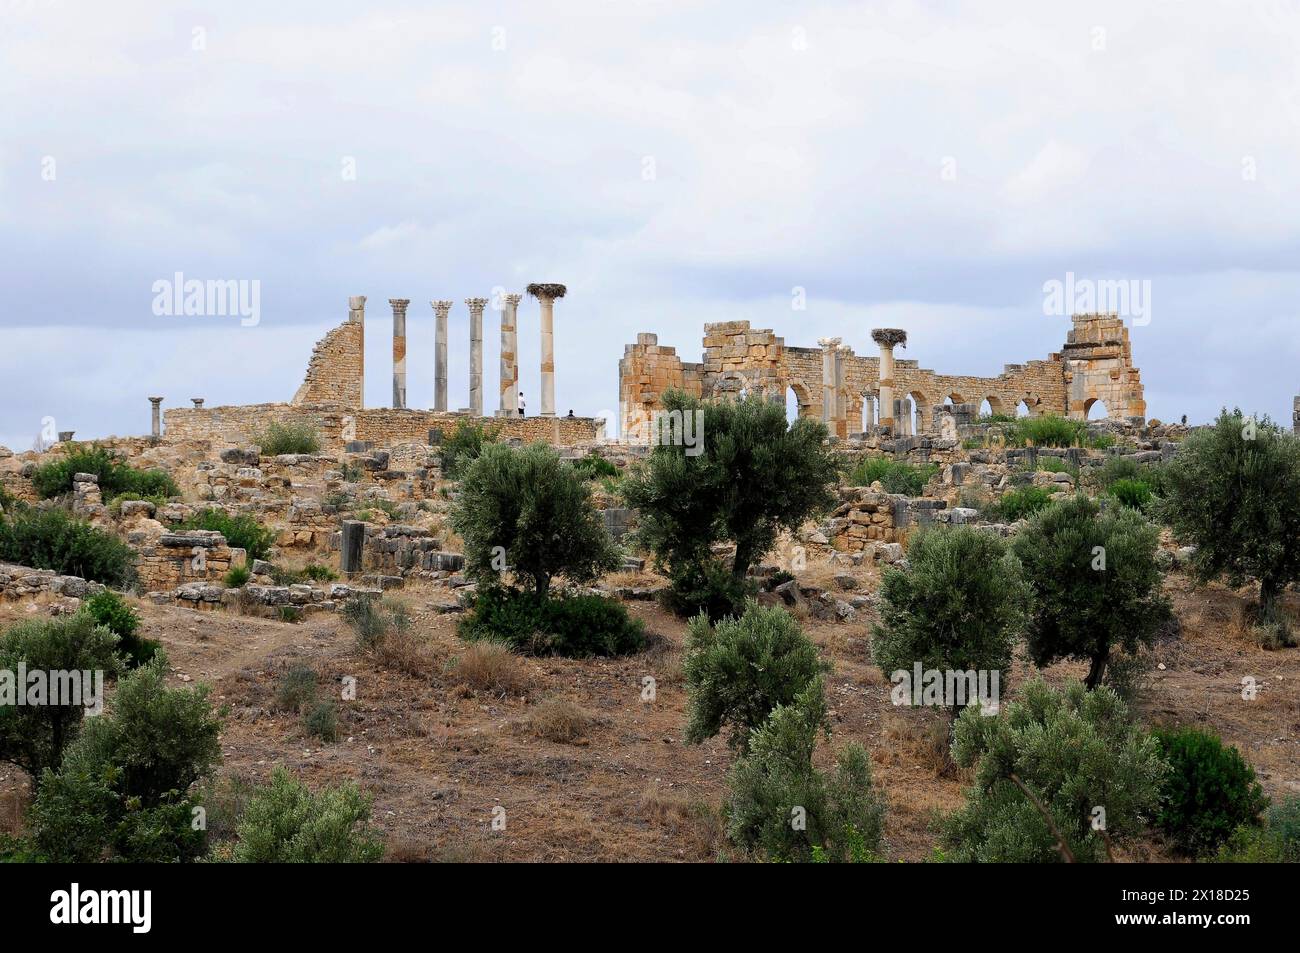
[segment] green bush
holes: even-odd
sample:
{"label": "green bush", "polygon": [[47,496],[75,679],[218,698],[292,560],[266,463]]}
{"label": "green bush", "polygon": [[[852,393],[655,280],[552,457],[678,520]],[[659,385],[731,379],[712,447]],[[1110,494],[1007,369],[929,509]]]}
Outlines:
{"label": "green bush", "polygon": [[552,580],[561,575],[574,582],[587,582],[618,566],[618,553],[591,501],[591,485],[561,460],[554,449],[539,442],[521,450],[500,444],[486,446],[479,457],[462,470],[460,496],[451,514],[451,524],[464,540],[465,573],[484,587],[498,586],[507,570],[532,591],[539,604],[545,602]]}
{"label": "green bush", "polygon": [[481,455],[485,447],[497,442],[499,429],[468,420],[460,420],[451,435],[445,439],[441,447],[440,464],[444,476],[449,479],[460,480],[464,470]]}
{"label": "green bush", "polygon": [[0,519],[0,560],[40,569],[48,569],[64,574],[77,576],[117,588],[127,588],[136,581],[135,552],[120,538],[73,517],[67,511],[55,508],[41,509],[32,507],[21,509]]}
{"label": "green bush", "polygon": [[[87,612],[73,615],[16,623],[0,634],[0,671],[16,673],[21,662],[29,672],[103,672],[106,680],[122,671],[122,661],[117,652],[119,639],[108,628],[98,625]],[[64,704],[20,705],[0,691],[0,760],[20,767],[30,775],[33,786],[39,786],[45,770],[59,766],[67,745],[75,739],[82,725],[85,706]],[[12,691],[25,691],[28,686],[13,684]]]}
{"label": "green bush", "polygon": [[[1018,563],[998,536],[971,527],[960,526],[947,529],[928,529],[909,541],[907,569],[888,569],[881,587],[880,623],[872,629],[872,657],[887,679],[901,671],[911,678],[917,662],[924,670],[1005,672],[1010,667],[1012,648],[1025,626],[1029,594]],[[961,706],[953,699],[951,713],[955,719]],[[979,699],[970,696],[965,704],[975,704]]]}
{"label": "green bush", "polygon": [[578,473],[588,480],[599,480],[609,477],[617,478],[622,474],[617,466],[595,450],[591,450],[586,456],[573,461],[571,465]]}
{"label": "green bush", "polygon": [[336,706],[332,700],[321,700],[314,705],[304,715],[304,727],[307,733],[326,743],[335,743],[338,739],[338,724]]}
{"label": "green bush", "polygon": [[670,585],[660,592],[660,601],[664,607],[680,616],[692,617],[702,612],[711,619],[718,619],[743,611],[746,601],[757,595],[758,585],[748,577],[737,578],[730,567],[715,559],[703,559],[699,561],[674,564],[669,575]]}
{"label": "green bush", "polygon": [[1241,825],[1256,826],[1267,801],[1252,769],[1234,747],[1224,745],[1216,734],[1196,728],[1158,729],[1155,736],[1172,769],[1164,782],[1158,823],[1169,835],[1180,850],[1194,857],[1214,854]]}
{"label": "green bush", "polygon": [[458,632],[469,641],[485,640],[505,644],[527,654],[575,657],[628,655],[640,651],[645,645],[644,627],[640,621],[631,617],[624,606],[616,600],[596,595],[550,595],[539,604],[532,594],[503,587],[486,587],[478,591],[472,609],[461,621]]}
{"label": "green bush", "polygon": [[1108,492],[1113,497],[1121,504],[1141,512],[1146,512],[1153,503],[1154,495],[1150,487],[1147,483],[1137,480],[1118,480],[1111,485]]}
{"label": "green bush", "polygon": [[860,745],[850,744],[839,754],[836,773],[829,778],[812,766],[812,758],[819,734],[828,734],[823,682],[817,677],[790,703],[777,706],[763,724],[751,733],[746,753],[738,759],[729,776],[729,789],[725,810],[728,834],[732,842],[743,849],[762,852],[769,860],[781,862],[862,862],[877,859],[883,822],[884,799],[873,790],[869,758]]}
{"label": "green bush", "polygon": [[102,498],[106,501],[128,494],[134,498],[168,498],[180,495],[178,487],[167,472],[159,470],[144,471],[133,468],[105,448],[94,446],[90,448],[79,448],[66,455],[37,467],[31,477],[34,489],[40,498],[47,499],[73,492],[73,476],[81,472],[97,475]]}
{"label": "green bush", "polygon": [[1087,425],[1085,421],[1064,418],[1052,415],[1017,418],[1014,424],[1010,426],[1009,445],[1018,446],[1032,445],[1042,447],[1064,448],[1078,446],[1086,446],[1090,444]]}
{"label": "green bush", "polygon": [[689,743],[698,744],[729,728],[728,744],[743,751],[753,730],[759,728],[777,706],[791,703],[826,669],[815,646],[791,615],[779,607],[765,608],[751,601],[739,618],[725,617],[713,625],[703,613],[690,621],[682,664],[688,692],[688,720],[685,737]]}
{"label": "green bush", "polygon": [[358,648],[363,651],[372,650],[380,646],[389,635],[403,633],[409,628],[410,618],[405,606],[396,600],[362,596],[350,599],[342,608],[341,615],[345,623],[353,630]]}
{"label": "green bush", "polygon": [[238,829],[238,841],[234,850],[234,860],[243,863],[364,863],[378,861],[383,854],[383,843],[378,833],[369,825],[371,800],[360,792],[352,782],[325,788],[315,795],[304,785],[292,778],[283,767],[276,767],[268,784],[255,791],[243,813]]}
{"label": "green bush", "polygon": [[[1080,683],[1071,681],[1061,693],[1037,679],[1027,684],[1020,699],[1004,707],[997,717],[983,716],[977,708],[968,708],[957,721],[952,754],[961,767],[976,766],[974,783],[967,793],[966,805],[942,820],[943,844],[949,859],[958,862],[1053,862],[1063,859],[1053,824],[1076,860],[1090,862],[1105,859],[1107,846],[1094,825],[1102,820],[1106,834],[1114,841],[1140,832],[1159,806],[1160,785],[1169,768],[1160,755],[1159,744],[1134,723],[1125,705],[1105,686],[1089,692]],[[1035,799],[1051,819],[1045,818]]]}
{"label": "green bush", "polygon": [[337,579],[338,577],[334,570],[329,567],[322,564],[312,562],[307,564],[303,570],[303,574],[306,579],[318,582],[329,582]]}
{"label": "green bush", "polygon": [[84,603],[82,608],[96,623],[110,629],[119,639],[119,650],[126,655],[129,668],[135,668],[147,663],[161,647],[157,641],[143,638],[138,634],[140,619],[138,613],[117,593],[108,589],[103,589]]}
{"label": "green bush", "polygon": [[1158,513],[1180,542],[1196,545],[1192,566],[1202,582],[1224,577],[1234,588],[1253,578],[1260,582],[1259,622],[1286,622],[1276,605],[1277,596],[1291,583],[1300,580],[1300,437],[1282,431],[1265,417],[1258,420],[1224,410],[1211,428],[1194,431],[1183,441],[1176,457],[1163,468],[1165,487]]}
{"label": "green bush", "polygon": [[1233,834],[1219,849],[1213,861],[1217,863],[1300,863],[1300,797],[1291,796],[1269,808],[1264,826],[1250,824],[1239,826]]}
{"label": "green bush", "polygon": [[224,585],[228,588],[241,588],[248,582],[251,577],[251,571],[247,565],[241,565],[239,566],[232,566],[228,571],[224,578]]}
{"label": "green bush", "polygon": [[[706,570],[690,571],[714,562],[713,546],[730,542],[736,545],[730,573],[742,584],[751,566],[772,549],[781,530],[796,531],[805,521],[830,508],[836,500],[832,491],[840,472],[838,455],[827,444],[827,427],[806,417],[787,424],[784,407],[761,397],[703,402],[672,390],[663,397],[664,410],[685,415],[703,414],[694,446],[663,441],[623,480],[623,498],[640,513],[639,542],[654,553],[656,563],[674,582],[694,586],[708,579]],[[743,603],[727,607],[724,614],[743,611]]]}
{"label": "green bush", "polygon": [[1153,643],[1157,631],[1170,615],[1169,601],[1160,593],[1161,574],[1156,561],[1158,530],[1135,511],[1125,508],[1101,513],[1098,504],[1081,495],[1042,510],[1016,537],[1012,545],[1034,594],[1027,641],[1030,658],[1040,667],[1065,658],[1090,661],[1090,669],[1084,684],[1093,689],[1101,683],[1113,648],[1118,645],[1131,654]]}
{"label": "green bush", "polygon": [[276,700],[278,708],[285,711],[300,712],[306,710],[310,703],[315,701],[318,688],[318,676],[314,670],[304,665],[296,665],[282,672],[277,680],[276,691]]}
{"label": "green bush", "polygon": [[882,456],[865,459],[857,465],[848,478],[849,486],[869,486],[879,480],[887,493],[902,494],[913,497],[921,496],[927,483],[939,469],[938,464],[912,464]]}
{"label": "green bush", "polygon": [[208,699],[208,688],[176,689],[166,687],[167,658],[160,652],[152,662],[121,678],[111,711],[88,722],[68,750],[57,772],[47,770],[30,813],[36,845],[55,862],[90,862],[108,857],[129,861],[190,860],[203,854],[206,834],[192,825],[194,805],[187,792],[195,782],[208,775],[220,760],[220,722]]}
{"label": "green bush", "polygon": [[233,516],[218,507],[210,507],[193,514],[188,520],[170,526],[172,531],[201,530],[218,532],[225,538],[228,546],[245,549],[248,559],[267,559],[278,535],[276,530],[264,526],[251,516],[245,515]]}
{"label": "green bush", "polygon": [[314,454],[320,452],[321,444],[318,425],[304,421],[292,421],[286,423],[272,422],[260,433],[254,436],[254,442],[260,449],[261,454],[265,456],[276,456],[286,454]]}
{"label": "green bush", "polygon": [[1048,507],[1055,499],[1054,494],[1044,487],[1034,486],[1025,486],[1006,491],[1001,498],[981,509],[981,515],[992,521],[1003,522],[1014,522],[1030,517]]}

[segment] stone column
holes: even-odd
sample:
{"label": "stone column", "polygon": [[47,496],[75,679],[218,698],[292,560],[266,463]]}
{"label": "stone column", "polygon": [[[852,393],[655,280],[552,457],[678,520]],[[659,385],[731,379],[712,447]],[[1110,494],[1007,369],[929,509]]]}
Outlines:
{"label": "stone column", "polygon": [[361,340],[357,356],[359,367],[360,380],[359,385],[360,391],[358,409],[364,406],[364,357],[365,349],[364,342],[365,312],[366,296],[350,296],[348,300],[349,304],[349,311],[348,322],[358,324],[361,330],[360,336]]}
{"label": "stone column", "polygon": [[205,399],[203,398],[191,398],[194,408],[199,409],[203,408]]}
{"label": "stone column", "polygon": [[553,328],[553,313],[554,301],[565,296],[567,290],[564,285],[555,283],[532,283],[527,288],[527,292],[539,300],[541,315],[541,359],[540,374],[541,380],[540,415],[546,417],[555,417],[555,394]]}
{"label": "stone column", "polygon": [[864,432],[875,426],[875,399],[871,396],[865,394],[863,398],[864,414],[864,420],[863,422]]}
{"label": "stone column", "polygon": [[500,388],[498,416],[518,416],[518,384],[519,378],[517,352],[517,308],[522,298],[522,294],[506,294],[501,312],[500,377]]}
{"label": "stone column", "polygon": [[889,428],[892,436],[895,432],[895,419],[900,412],[894,396],[894,359],[893,348],[898,345],[906,345],[906,332],[900,329],[887,329],[872,330],[872,339],[880,346],[878,391],[880,400],[880,412],[879,427]]}
{"label": "stone column", "polygon": [[469,409],[472,416],[479,417],[483,416],[483,395],[482,380],[483,358],[483,312],[488,302],[487,298],[469,298],[464,301],[470,311],[470,380]]}
{"label": "stone column", "polygon": [[836,374],[835,370],[837,351],[842,339],[837,337],[821,338],[817,341],[822,349],[823,397],[822,401],[823,413],[823,421],[834,435],[835,431],[834,422],[838,417],[837,404]]}
{"label": "stone column", "polygon": [[388,299],[393,311],[393,395],[392,406],[397,409],[406,408],[407,381],[406,368],[406,313],[410,299]]}
{"label": "stone column", "polygon": [[163,397],[150,397],[148,398],[152,405],[152,425],[151,434],[154,439],[160,438],[161,434],[161,418],[160,407]]}
{"label": "stone column", "polygon": [[365,533],[365,523],[361,521],[344,520],[341,525],[340,554],[340,568],[346,577],[362,571]]}
{"label": "stone column", "polygon": [[913,404],[911,397],[903,397],[901,403],[901,415],[902,413],[901,429],[904,436],[909,436],[913,435],[913,418],[912,416]]}
{"label": "stone column", "polygon": [[435,393],[434,410],[446,412],[448,408],[448,314],[454,302],[450,300],[434,300],[430,302],[435,312]]}
{"label": "stone column", "polygon": [[834,371],[836,398],[836,423],[838,435],[846,440],[850,431],[848,417],[852,404],[845,389],[845,362],[852,352],[848,345],[841,344],[836,349]]}

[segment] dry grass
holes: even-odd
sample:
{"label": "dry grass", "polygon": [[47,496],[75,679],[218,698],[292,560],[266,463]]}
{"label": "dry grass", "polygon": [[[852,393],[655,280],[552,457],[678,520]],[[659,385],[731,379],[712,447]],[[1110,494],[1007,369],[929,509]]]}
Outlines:
{"label": "dry grass", "polygon": [[641,817],[656,827],[661,828],[667,836],[690,844],[694,854],[716,853],[724,843],[724,828],[721,815],[705,801],[681,791],[664,789],[658,782],[652,782],[643,792],[637,805],[637,810]]}
{"label": "dry grass", "polygon": [[428,678],[439,670],[441,660],[431,641],[409,630],[398,630],[390,633],[381,640],[373,652],[376,663],[381,667],[419,678]]}
{"label": "dry grass", "polygon": [[525,695],[531,681],[523,662],[505,646],[489,642],[468,643],[463,651],[448,664],[448,675],[456,683],[473,691],[490,693],[500,697]]}
{"label": "dry grass", "polygon": [[591,713],[572,702],[564,699],[552,698],[541,702],[531,711],[526,720],[529,731],[538,738],[556,743],[572,744],[581,741],[587,732],[598,721]]}
{"label": "dry grass", "polygon": [[647,636],[647,645],[642,656],[655,674],[658,683],[663,686],[678,687],[684,684],[685,679],[682,661],[682,650],[673,642],[658,632],[650,632]]}

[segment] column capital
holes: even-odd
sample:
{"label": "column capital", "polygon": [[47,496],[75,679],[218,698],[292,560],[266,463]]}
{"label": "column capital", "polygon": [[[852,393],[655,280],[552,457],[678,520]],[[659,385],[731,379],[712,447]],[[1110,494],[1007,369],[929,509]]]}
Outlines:
{"label": "column capital", "polygon": [[430,301],[431,307],[439,314],[446,315],[454,305],[454,301],[444,299]]}
{"label": "column capital", "polygon": [[349,296],[349,310],[364,310],[365,305],[367,298],[363,295],[361,296]]}
{"label": "column capital", "polygon": [[839,337],[825,337],[818,339],[818,343],[823,349],[828,350],[834,349],[839,347],[843,339]]}
{"label": "column capital", "polygon": [[160,404],[164,399],[164,397],[149,397],[148,400],[156,406]]}
{"label": "column capital", "polygon": [[404,313],[409,305],[411,299],[389,299],[389,302],[395,314],[396,313],[400,312]]}
{"label": "column capital", "polygon": [[464,302],[472,313],[481,313],[489,302],[489,298],[477,297],[464,299]]}
{"label": "column capital", "polygon": [[504,299],[509,306],[516,307],[522,301],[523,295],[518,293],[513,293],[504,295]]}

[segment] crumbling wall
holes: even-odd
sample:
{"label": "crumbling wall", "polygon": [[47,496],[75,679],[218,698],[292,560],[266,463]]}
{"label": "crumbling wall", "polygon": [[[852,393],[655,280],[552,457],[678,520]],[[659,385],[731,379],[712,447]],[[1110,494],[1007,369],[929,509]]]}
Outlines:
{"label": "crumbling wall", "polygon": [[[978,408],[986,399],[993,413],[1016,415],[1022,406],[1029,415],[1048,414],[1084,418],[1097,400],[1103,400],[1110,419],[1145,416],[1145,405],[1139,371],[1133,365],[1128,333],[1118,316],[1076,315],[1062,352],[1021,364],[1007,364],[997,377],[939,374],[913,360],[898,358],[895,363],[894,396],[912,399],[922,431],[936,429],[935,407],[968,402]],[[823,349],[790,347],[769,329],[753,329],[746,320],[705,324],[703,364],[684,364],[673,348],[659,345],[656,334],[640,334],[635,345],[628,345],[620,365],[620,414],[625,440],[648,441],[650,414],[661,406],[663,392],[674,387],[704,397],[744,394],[763,395],[784,403],[788,389],[794,392],[801,416],[824,418]],[[835,391],[837,410],[831,429],[842,436],[862,430],[865,398],[879,399],[879,356],[858,356],[848,347],[838,352],[843,374]],[[877,409],[876,419],[893,414]]]}
{"label": "crumbling wall", "polygon": [[296,406],[326,403],[335,403],[347,408],[359,408],[363,406],[364,356],[364,322],[350,319],[332,330],[315,345],[303,383],[290,402]]}

